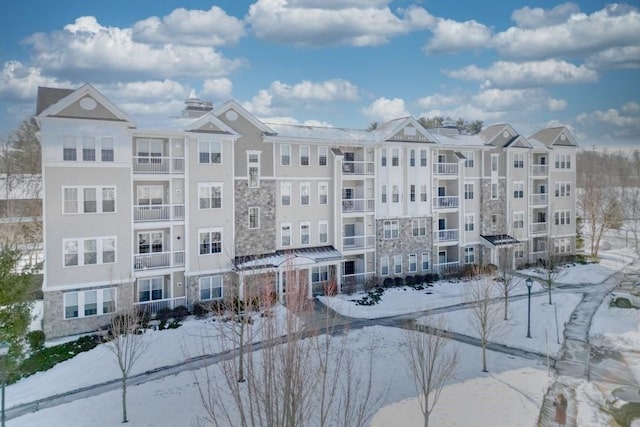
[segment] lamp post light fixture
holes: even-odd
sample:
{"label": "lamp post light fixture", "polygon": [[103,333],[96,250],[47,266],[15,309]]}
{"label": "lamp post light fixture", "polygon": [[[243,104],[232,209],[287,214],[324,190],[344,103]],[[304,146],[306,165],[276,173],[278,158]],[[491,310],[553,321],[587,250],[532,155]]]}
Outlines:
{"label": "lamp post light fixture", "polygon": [[531,289],[533,284],[533,280],[529,277],[530,278],[527,278],[525,282],[528,290],[528,318],[527,329],[527,333],[526,338],[531,338],[530,330],[531,310]]}

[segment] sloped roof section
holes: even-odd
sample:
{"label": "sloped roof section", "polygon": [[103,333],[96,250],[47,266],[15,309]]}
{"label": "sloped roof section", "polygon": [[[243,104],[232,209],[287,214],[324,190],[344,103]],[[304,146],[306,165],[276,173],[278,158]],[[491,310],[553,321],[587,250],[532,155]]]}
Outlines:
{"label": "sloped roof section", "polygon": [[225,102],[213,110],[212,112],[215,116],[220,117],[221,115],[226,113],[230,110],[232,110],[243,117],[266,135],[270,135],[275,134],[275,131],[242,106],[241,104],[234,100],[230,100]]}
{"label": "sloped roof section", "polygon": [[497,147],[504,147],[511,143],[519,135],[511,125],[507,124],[495,124],[497,125],[492,125],[482,130],[478,135],[484,140],[487,145],[491,145]]}
{"label": "sloped roof section", "polygon": [[337,261],[342,259],[341,253],[332,246],[323,246],[321,247],[301,248],[289,250],[279,250],[272,253],[264,254],[256,256],[250,256],[236,257],[235,261],[236,269],[241,271],[243,270],[284,267],[287,263],[292,266],[299,265],[303,265],[331,261]]}
{"label": "sloped roof section", "polygon": [[73,89],[56,88],[42,87],[38,87],[37,96],[36,115],[38,115],[47,108],[52,105],[56,103],[67,96],[73,93]]}
{"label": "sloped roof section", "polygon": [[195,132],[217,134],[222,134],[240,136],[237,132],[219,119],[216,115],[211,112],[204,115],[186,127],[185,131],[191,132]]}
{"label": "sloped roof section", "polygon": [[548,147],[557,146],[576,146],[578,145],[570,131],[565,127],[554,127],[540,130],[531,136],[530,138],[541,142]]}

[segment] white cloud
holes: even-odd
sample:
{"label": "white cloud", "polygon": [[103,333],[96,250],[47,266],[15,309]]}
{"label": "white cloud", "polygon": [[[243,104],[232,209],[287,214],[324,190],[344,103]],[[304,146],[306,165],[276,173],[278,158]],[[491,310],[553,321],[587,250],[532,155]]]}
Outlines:
{"label": "white cloud", "polygon": [[272,42],[311,47],[334,45],[365,46],[374,46],[387,43],[393,36],[405,34],[414,29],[423,28],[432,21],[431,15],[423,9],[413,6],[407,9],[398,9],[395,15],[389,8],[386,1],[371,2],[360,0],[353,2],[341,0],[332,0],[327,3],[316,0],[301,0],[290,2],[283,0],[259,0],[250,6],[246,21],[250,26],[256,37]]}
{"label": "white cloud", "polygon": [[470,50],[487,47],[491,39],[491,30],[484,25],[473,20],[463,22],[459,22],[447,19],[438,19],[436,25],[432,28],[433,36],[424,48],[427,53],[440,53],[455,52],[465,50]]}
{"label": "white cloud", "polygon": [[521,89],[517,90],[511,89],[488,89],[477,94],[470,99],[471,104],[486,111],[500,111],[507,112],[527,110],[537,110],[544,108],[553,111],[563,110],[566,106],[566,101],[549,97],[546,92],[540,89]]}
{"label": "white cloud", "polygon": [[[517,13],[517,22],[524,23],[524,27],[512,27],[494,37],[493,45],[503,56],[511,58],[536,59],[556,57],[581,57],[614,47],[635,46],[640,45],[640,14],[637,8],[621,4],[611,4],[589,15],[572,11],[570,7],[557,12],[556,16],[552,18],[554,8],[549,12],[541,11],[542,16],[539,20],[532,16],[531,10]],[[543,20],[561,21],[564,17],[564,22],[541,27]]]}
{"label": "white cloud", "polygon": [[217,6],[213,6],[208,10],[189,10],[182,8],[176,9],[161,19],[155,16],[139,21],[133,25],[132,39],[135,41],[153,43],[170,43],[205,46],[235,45],[245,33],[244,24],[240,19],[227,15],[225,11]]}
{"label": "white cloud", "polygon": [[581,135],[584,135],[583,145],[599,145],[604,141],[618,145],[632,145],[637,146],[640,139],[640,104],[636,101],[631,101],[617,108],[612,108],[583,113],[576,117],[576,125]]}
{"label": "white cloud", "polygon": [[577,4],[568,2],[558,5],[551,9],[547,10],[540,8],[531,8],[526,6],[513,12],[511,17],[516,23],[518,27],[527,29],[545,27],[564,23],[572,15],[580,12],[580,8]]}
{"label": "white cloud", "polygon": [[204,79],[203,85],[202,96],[219,100],[225,99],[230,97],[232,92],[233,86],[232,82],[227,78],[219,78],[217,79]]}
{"label": "white cloud", "polygon": [[586,61],[586,65],[591,68],[600,69],[614,68],[623,69],[636,69],[640,68],[640,44],[636,46],[616,47],[605,50],[589,56]]}
{"label": "white cloud", "polygon": [[227,59],[210,47],[199,47],[169,44],[156,46],[135,42],[132,38],[132,30],[128,28],[106,27],[99,24],[94,16],[76,18],[75,23],[65,26],[63,31],[56,31],[50,34],[36,33],[26,40],[32,45],[35,63],[48,73],[83,76],[90,72],[94,82],[114,78],[135,80],[140,77],[149,78],[171,78],[189,76],[213,78],[226,75],[242,64],[242,60],[233,60]]}
{"label": "white cloud", "polygon": [[164,80],[131,82],[97,85],[96,88],[110,98],[113,97],[127,102],[135,100],[138,101],[149,100],[154,101],[180,99],[184,100],[189,93],[190,89],[182,84],[169,79]]}
{"label": "white cloud", "polygon": [[528,87],[593,82],[597,81],[598,77],[597,73],[582,65],[578,66],[564,61],[549,59],[549,60],[518,63],[503,61],[497,62],[485,69],[472,65],[456,70],[444,71],[447,76],[454,78],[464,80],[481,82],[483,87],[513,88],[520,87]]}
{"label": "white cloud", "polygon": [[270,91],[262,89],[251,100],[243,103],[243,107],[249,111],[256,115],[262,115],[266,116],[270,115],[275,114],[275,111],[271,104],[273,96],[268,92]]}
{"label": "white cloud", "polygon": [[372,120],[384,122],[389,120],[407,116],[411,116],[405,106],[404,100],[397,98],[389,99],[382,97],[372,102],[370,105],[362,109],[363,114]]}
{"label": "white cloud", "polygon": [[297,125],[305,126],[326,127],[333,127],[333,125],[325,121],[315,119],[311,119],[305,120],[301,122],[297,119],[289,116],[277,116],[273,117],[261,117],[260,120],[268,124],[272,123],[274,124]]}
{"label": "white cloud", "polygon": [[57,87],[69,87],[70,83],[66,81],[61,81],[53,77],[43,75],[42,70],[37,67],[30,67],[25,65],[18,61],[9,61],[4,63],[2,70],[0,72],[0,95],[6,100],[26,100],[33,101],[36,96],[38,86]]}
{"label": "white cloud", "polygon": [[420,98],[417,102],[418,106],[423,109],[427,110],[450,107],[466,102],[466,98],[461,95],[455,95],[442,94],[440,93]]}

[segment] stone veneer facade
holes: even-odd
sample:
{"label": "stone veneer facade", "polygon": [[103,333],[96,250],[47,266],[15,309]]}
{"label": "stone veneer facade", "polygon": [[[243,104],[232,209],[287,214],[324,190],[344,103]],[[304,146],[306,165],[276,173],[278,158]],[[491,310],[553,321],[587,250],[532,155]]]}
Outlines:
{"label": "stone veneer facade", "polygon": [[[247,180],[236,180],[235,187],[235,255],[239,257],[255,255],[275,252],[276,248],[275,199],[277,193],[274,180],[261,179],[259,188],[249,188]],[[258,207],[260,211],[260,227],[257,231],[248,228],[248,207]]]}
{"label": "stone veneer facade", "polygon": [[[389,276],[395,276],[393,269],[393,261],[392,257],[395,255],[402,255],[403,272],[399,276],[415,275],[421,272],[420,266],[422,253],[427,252],[431,254],[430,267],[433,262],[433,244],[432,221],[431,217],[420,217],[426,220],[426,236],[412,236],[412,220],[419,217],[413,218],[380,219],[376,221],[376,263],[378,267],[377,276],[380,277],[380,257],[389,257]],[[396,239],[384,239],[384,221],[397,220],[399,223],[399,237]],[[409,272],[409,254],[417,254],[418,272]]]}

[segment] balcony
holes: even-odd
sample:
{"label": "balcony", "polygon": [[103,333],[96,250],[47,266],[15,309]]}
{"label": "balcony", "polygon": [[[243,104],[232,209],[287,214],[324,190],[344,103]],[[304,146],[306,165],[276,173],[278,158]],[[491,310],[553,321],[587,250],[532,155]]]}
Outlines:
{"label": "balcony", "polygon": [[176,157],[167,157],[159,156],[155,157],[141,156],[133,156],[133,172],[141,174],[161,174],[184,173],[185,166],[185,162],[184,158]]}
{"label": "balcony", "polygon": [[433,171],[435,175],[457,175],[459,168],[459,163],[435,163],[433,166]]}
{"label": "balcony", "polygon": [[547,204],[548,202],[548,194],[546,193],[539,193],[537,194],[530,194],[530,202],[532,205],[536,205]]}
{"label": "balcony", "polygon": [[548,172],[548,165],[544,164],[532,164],[530,167],[530,174],[534,176],[546,176]]}
{"label": "balcony", "polygon": [[446,242],[457,241],[459,238],[459,230],[457,229],[445,229],[443,230],[437,230],[436,235],[436,242]]}
{"label": "balcony", "polygon": [[546,251],[537,251],[533,252],[529,252],[529,262],[532,263],[536,263],[540,260],[545,260],[546,258]]}
{"label": "balcony", "polygon": [[433,198],[434,208],[437,209],[455,209],[459,207],[459,196],[441,196]]}
{"label": "balcony", "polygon": [[345,161],[342,165],[342,169],[343,175],[374,175],[374,162],[360,161]]}
{"label": "balcony", "polygon": [[344,290],[352,290],[362,288],[366,285],[371,283],[375,278],[376,275],[375,272],[367,272],[365,273],[360,273],[345,275],[341,275],[341,285]]}
{"label": "balcony", "polygon": [[348,250],[367,249],[375,247],[375,235],[371,235],[367,236],[363,235],[356,235],[352,236],[343,236],[343,250]]}
{"label": "balcony", "polygon": [[446,273],[459,268],[460,266],[460,261],[449,261],[451,262],[436,263],[433,267],[433,271],[441,274]]}
{"label": "balcony", "polygon": [[546,233],[547,231],[547,227],[548,223],[546,222],[540,222],[536,223],[530,223],[530,232],[531,234],[535,234]]}
{"label": "balcony", "polygon": [[134,306],[142,311],[146,312],[153,316],[160,310],[165,308],[172,309],[179,306],[187,306],[187,297],[178,297],[176,298],[171,298],[148,301],[140,302],[135,302]]}
{"label": "balcony", "polygon": [[184,266],[185,264],[185,251],[171,251],[169,252],[161,252],[138,254],[134,254],[134,271],[140,271],[154,269],[168,268]]}
{"label": "balcony", "polygon": [[342,199],[342,213],[367,212],[373,212],[375,209],[375,199]]}
{"label": "balcony", "polygon": [[182,204],[170,204],[164,205],[134,205],[134,222],[174,221],[179,220],[184,220],[185,214],[185,206]]}

